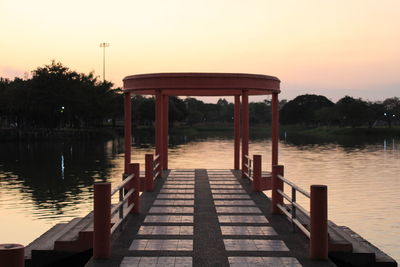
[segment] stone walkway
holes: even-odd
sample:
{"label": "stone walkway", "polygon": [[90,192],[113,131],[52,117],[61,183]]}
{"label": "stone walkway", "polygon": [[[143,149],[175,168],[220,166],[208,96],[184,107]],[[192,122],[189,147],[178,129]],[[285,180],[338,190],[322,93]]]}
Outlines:
{"label": "stone walkway", "polygon": [[[140,266],[268,266],[334,266],[329,262],[312,262],[307,259],[308,253],[306,240],[300,235],[291,233],[289,224],[280,216],[271,219],[275,221],[275,228],[266,216],[266,197],[260,193],[250,193],[249,188],[246,181],[238,177],[238,173],[227,170],[212,170],[198,169],[194,170],[172,170],[163,184],[152,194],[153,198],[147,200],[148,204],[141,207],[148,212],[143,212],[135,221],[142,220],[129,230],[129,222],[122,234],[123,241],[116,242],[113,247],[127,245],[127,249],[113,249],[113,260],[108,263],[97,261],[87,266],[119,266],[123,267]],[[282,233],[282,229],[286,229],[286,233]],[[295,244],[299,241],[303,244]]]}

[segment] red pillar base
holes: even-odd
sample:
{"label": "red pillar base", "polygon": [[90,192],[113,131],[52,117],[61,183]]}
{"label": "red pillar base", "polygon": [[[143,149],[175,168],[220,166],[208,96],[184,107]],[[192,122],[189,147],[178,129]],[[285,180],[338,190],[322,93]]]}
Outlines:
{"label": "red pillar base", "polygon": [[311,259],[318,260],[324,260],[328,259],[328,232],[327,219],[328,215],[327,206],[327,186],[323,185],[312,185],[310,189],[310,226],[310,255]]}
{"label": "red pillar base", "polygon": [[111,183],[96,183],[94,186],[94,211],[93,220],[94,224],[93,239],[93,257],[96,259],[109,259],[111,255],[111,190]]}
{"label": "red pillar base", "polygon": [[18,267],[22,267],[25,265],[24,258],[24,252],[25,248],[23,245],[17,244],[0,244],[0,267],[11,267],[9,266]]}

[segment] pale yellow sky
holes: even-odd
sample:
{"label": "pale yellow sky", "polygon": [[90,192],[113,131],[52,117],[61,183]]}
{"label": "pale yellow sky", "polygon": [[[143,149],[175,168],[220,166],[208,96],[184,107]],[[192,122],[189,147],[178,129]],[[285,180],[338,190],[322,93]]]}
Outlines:
{"label": "pale yellow sky", "polygon": [[74,70],[87,73],[94,70],[97,75],[102,76],[102,51],[99,45],[103,41],[111,44],[106,51],[106,78],[121,86],[123,77],[138,73],[165,72],[238,72],[274,75],[282,80],[282,98],[291,98],[304,93],[324,94],[333,100],[348,95],[374,100],[400,95],[400,0],[339,0],[335,1],[315,0],[283,0],[279,1],[257,0],[208,0],[196,1],[184,0],[111,1],[73,0],[65,1],[43,0],[0,0],[1,43],[0,48],[0,76],[9,77],[20,76],[55,59]]}

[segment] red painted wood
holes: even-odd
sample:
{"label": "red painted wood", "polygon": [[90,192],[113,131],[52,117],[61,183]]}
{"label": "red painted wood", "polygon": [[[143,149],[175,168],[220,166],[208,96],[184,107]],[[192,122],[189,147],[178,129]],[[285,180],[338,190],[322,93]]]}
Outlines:
{"label": "red painted wood", "polygon": [[249,117],[248,96],[248,92],[247,90],[243,90],[242,97],[242,110],[241,108],[242,116],[242,167],[242,177],[244,177],[243,173],[245,172],[248,173],[248,169],[245,165],[246,160],[245,155],[248,155],[249,151]]}
{"label": "red painted wood", "polygon": [[240,167],[240,96],[235,96],[234,111],[234,169],[239,171]]}
{"label": "red painted wood", "polygon": [[25,265],[24,252],[25,248],[23,245],[17,244],[0,244],[0,267],[24,267]]}
{"label": "red painted wood", "polygon": [[161,92],[162,91],[158,90],[156,96],[156,108],[155,117],[156,115],[155,121],[156,141],[156,155],[160,155],[160,166],[162,170],[162,162],[163,154],[162,156],[163,146],[163,137],[162,139],[163,131],[163,123],[162,108],[163,104]]}
{"label": "red painted wood", "polygon": [[253,182],[252,186],[253,192],[260,192],[261,190],[261,184],[262,166],[262,156],[260,155],[253,155],[253,178]]}
{"label": "red painted wood", "polygon": [[266,177],[261,177],[261,181],[260,185],[261,187],[261,191],[270,190],[272,189],[272,176],[264,176]]}
{"label": "red painted wood", "polygon": [[278,164],[278,153],[279,133],[279,108],[278,95],[279,94],[276,93],[272,94],[272,166],[274,166]]}
{"label": "red painted wood", "polygon": [[168,95],[191,95],[195,96],[208,95],[213,95],[217,96],[224,95],[240,95],[243,89],[248,89],[250,95],[259,94],[263,95],[280,92],[280,82],[278,78],[272,76],[253,74],[223,73],[157,73],[153,74],[142,74],[125,77],[123,81],[125,91],[132,91],[136,94],[156,94],[156,90],[162,90],[162,93]]}
{"label": "red painted wood", "polygon": [[328,225],[327,190],[327,186],[323,185],[312,185],[310,188],[310,228],[310,255],[311,259],[316,260],[324,260],[328,259]]}
{"label": "red painted wood", "polygon": [[124,93],[124,138],[125,158],[124,171],[126,174],[128,171],[129,165],[131,161],[131,154],[132,126],[131,121],[132,123],[132,114],[131,97],[131,93],[127,92],[128,93]]}
{"label": "red painted wood", "polygon": [[165,95],[163,95],[163,158],[162,156],[163,162],[163,169],[168,169],[168,146],[169,138],[168,140],[169,134],[168,128],[169,120],[168,112],[169,114],[169,97]]}
{"label": "red painted wood", "polygon": [[94,210],[93,221],[94,225],[93,248],[93,257],[96,259],[109,259],[111,255],[111,190],[111,183],[96,183],[94,186]]}
{"label": "red painted wood", "polygon": [[134,206],[132,210],[131,209],[131,213],[139,213],[141,204],[140,203],[140,194],[139,196],[140,188],[140,164],[138,163],[133,163],[135,164],[131,164],[132,173],[134,174],[133,183],[133,187],[135,188],[135,192],[133,194],[132,199],[133,197]]}
{"label": "red painted wood", "polygon": [[153,173],[153,161],[154,157],[153,154],[146,154],[145,157],[145,175],[146,185],[145,187],[146,191],[153,191],[154,186]]}
{"label": "red painted wood", "polygon": [[271,198],[272,206],[272,213],[277,214],[282,214],[281,210],[277,207],[277,204],[283,204],[283,197],[276,191],[279,189],[283,191],[283,184],[282,180],[278,179],[277,176],[278,175],[284,176],[284,166],[282,165],[274,165],[272,168],[272,194]]}

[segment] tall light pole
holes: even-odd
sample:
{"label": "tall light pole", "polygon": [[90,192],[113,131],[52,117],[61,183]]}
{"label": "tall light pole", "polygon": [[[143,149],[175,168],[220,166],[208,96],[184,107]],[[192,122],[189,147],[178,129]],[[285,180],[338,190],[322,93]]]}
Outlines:
{"label": "tall light pole", "polygon": [[100,43],[100,47],[103,48],[103,83],[105,80],[105,48],[110,46],[110,44],[108,43],[103,42],[105,43]]}

